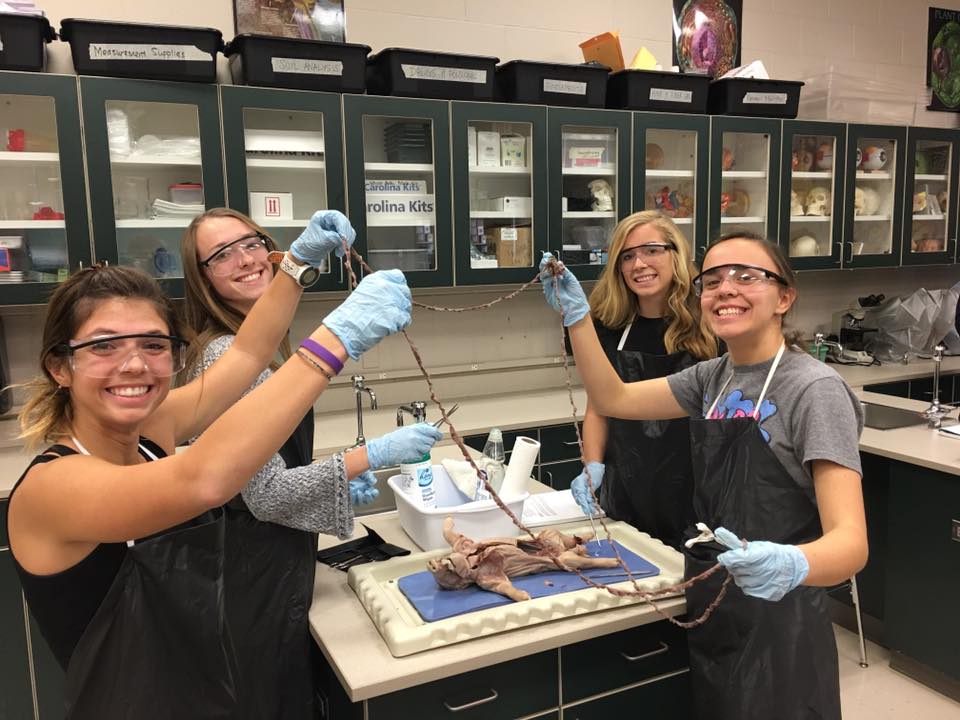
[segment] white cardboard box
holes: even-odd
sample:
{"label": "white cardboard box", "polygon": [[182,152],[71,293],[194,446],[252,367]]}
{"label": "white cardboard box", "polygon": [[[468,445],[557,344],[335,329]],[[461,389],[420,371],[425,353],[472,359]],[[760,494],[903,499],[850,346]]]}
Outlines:
{"label": "white cardboard box", "polygon": [[293,219],[293,206],[292,193],[280,192],[249,192],[250,217],[257,220]]}

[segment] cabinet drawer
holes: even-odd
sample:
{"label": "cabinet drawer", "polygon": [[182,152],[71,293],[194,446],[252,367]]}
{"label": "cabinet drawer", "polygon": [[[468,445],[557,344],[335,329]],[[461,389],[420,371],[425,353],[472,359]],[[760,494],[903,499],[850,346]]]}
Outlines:
{"label": "cabinet drawer", "polygon": [[583,466],[580,459],[552,463],[540,466],[540,481],[556,490],[564,490],[569,488],[574,478],[582,472]]}
{"label": "cabinet drawer", "polygon": [[564,720],[607,720],[618,717],[641,717],[645,720],[688,720],[693,716],[689,672],[683,673],[606,696],[572,707],[565,707],[563,711]]}
{"label": "cabinet drawer", "polygon": [[0,549],[6,549],[9,545],[9,540],[7,532],[7,521],[8,499],[0,499]]}
{"label": "cabinet drawer", "polygon": [[546,427],[540,429],[540,462],[544,463],[563,460],[580,459],[580,452],[575,431],[572,422],[566,424]]}
{"label": "cabinet drawer", "polygon": [[686,631],[666,621],[660,621],[561,648],[563,691],[565,703],[634,683],[688,667],[688,653]]}
{"label": "cabinet drawer", "polygon": [[530,715],[557,707],[559,698],[557,663],[558,659],[556,651],[549,651],[482,669],[368,700],[368,720],[394,720],[405,716],[421,720],[482,720],[493,718],[505,720]]}

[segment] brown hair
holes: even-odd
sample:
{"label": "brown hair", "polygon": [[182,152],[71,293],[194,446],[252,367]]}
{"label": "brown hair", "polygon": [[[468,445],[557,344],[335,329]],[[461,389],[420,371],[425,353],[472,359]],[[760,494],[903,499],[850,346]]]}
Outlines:
{"label": "brown hair", "polygon": [[[179,379],[181,383],[188,380],[192,369],[199,365],[204,349],[211,341],[220,336],[237,333],[245,315],[226,303],[214,291],[200,265],[197,255],[197,238],[200,227],[206,220],[214,218],[234,218],[267,237],[268,251],[278,250],[276,243],[261,226],[245,214],[229,208],[212,208],[195,217],[185,231],[181,241],[181,256],[183,265],[185,294],[184,303],[185,320],[191,339],[184,370]],[[288,336],[280,346],[281,356],[286,360],[291,354]],[[276,360],[270,367],[275,370],[280,366]]]}
{"label": "brown hair", "polygon": [[28,382],[16,386],[29,390],[29,397],[18,415],[20,435],[29,449],[67,434],[72,423],[72,410],[69,391],[60,387],[51,374],[49,366],[66,358],[59,346],[69,343],[80,326],[102,301],[113,299],[139,299],[151,302],[168,327],[168,332],[173,335],[182,335],[182,327],[174,308],[156,280],[141,270],[129,267],[96,265],[75,272],[55,290],[47,304],[39,363],[41,373]]}
{"label": "brown hair", "polygon": [[670,252],[673,269],[673,279],[667,299],[666,322],[667,326],[664,337],[665,349],[671,353],[684,350],[699,359],[716,357],[718,348],[717,340],[702,320],[699,301],[692,291],[692,260],[687,241],[672,220],[654,209],[631,214],[619,222],[615,228],[608,249],[609,260],[590,296],[591,313],[594,319],[610,329],[623,328],[637,316],[637,298],[628,288],[619,269],[619,256],[630,233],[638,227],[650,225],[658,231],[664,243],[671,245],[674,249]]}

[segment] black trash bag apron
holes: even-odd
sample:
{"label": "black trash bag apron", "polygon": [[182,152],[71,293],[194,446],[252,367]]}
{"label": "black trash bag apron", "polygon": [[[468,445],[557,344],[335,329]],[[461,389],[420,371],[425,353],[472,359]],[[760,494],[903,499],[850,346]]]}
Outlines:
{"label": "black trash bag apron", "polygon": [[[690,458],[689,419],[639,421],[607,418],[608,434],[604,460],[605,472],[599,491],[600,504],[609,517],[626,522],[677,549],[681,548],[685,531],[694,521],[692,511],[692,472]],[[633,323],[625,328],[615,353],[607,355],[623,382],[631,382],[668,376],[696,363],[686,351],[659,355],[623,349]]]}
{"label": "black trash bag apron", "polygon": [[[835,641],[823,588],[799,586],[777,603],[747,596],[732,582],[725,597],[705,624],[688,632],[695,717],[713,720],[794,720],[821,719],[840,720],[838,661]],[[697,519],[712,529],[723,526],[746,540],[765,540],[785,544],[802,544],[822,535],[817,508],[782,465],[760,433],[756,409],[753,416],[718,420],[693,419],[690,426],[694,479],[694,511]],[[716,595],[726,574],[722,571],[686,590],[688,618],[699,617]],[[686,579],[707,570],[727,548],[713,541],[684,548]],[[760,408],[767,388],[784,348],[780,348],[755,407]],[[729,378],[705,417],[709,418],[726,388]],[[688,538],[699,534],[691,527]]]}

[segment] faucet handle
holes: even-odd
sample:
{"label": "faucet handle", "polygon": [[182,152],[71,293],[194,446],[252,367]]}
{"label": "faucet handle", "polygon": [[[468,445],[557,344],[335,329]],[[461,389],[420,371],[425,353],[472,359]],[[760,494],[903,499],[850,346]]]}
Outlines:
{"label": "faucet handle", "polygon": [[937,344],[933,351],[933,360],[938,363],[942,361],[946,348],[943,344]]}
{"label": "faucet handle", "polygon": [[360,390],[365,389],[365,379],[363,375],[352,375],[351,378],[353,385],[354,389]]}

